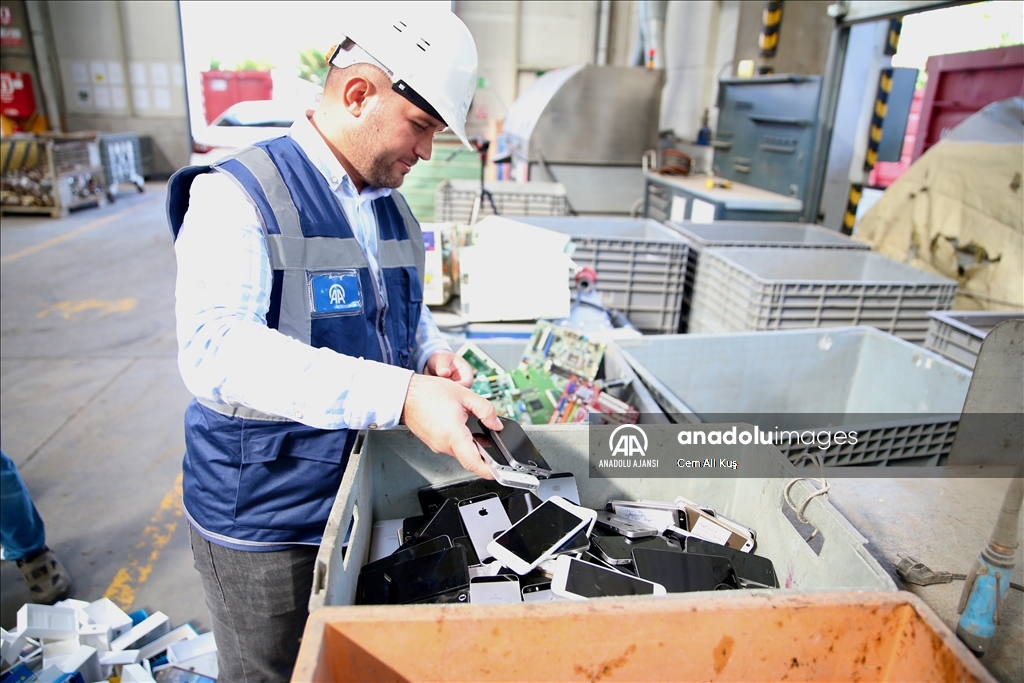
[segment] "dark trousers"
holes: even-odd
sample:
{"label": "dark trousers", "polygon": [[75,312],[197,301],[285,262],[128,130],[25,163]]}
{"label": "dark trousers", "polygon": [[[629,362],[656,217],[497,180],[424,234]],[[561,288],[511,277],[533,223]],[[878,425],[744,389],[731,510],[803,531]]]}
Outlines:
{"label": "dark trousers", "polygon": [[219,683],[278,683],[289,680],[297,657],[300,641],[307,618],[317,546],[301,546],[274,552],[247,552],[230,549],[207,541],[190,524],[190,533],[195,567],[201,575],[207,605],[211,614],[214,636],[218,649]]}

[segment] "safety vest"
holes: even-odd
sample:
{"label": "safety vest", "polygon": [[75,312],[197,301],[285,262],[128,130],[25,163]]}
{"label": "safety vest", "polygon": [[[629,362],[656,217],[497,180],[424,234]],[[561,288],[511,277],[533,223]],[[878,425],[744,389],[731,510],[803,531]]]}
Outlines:
{"label": "safety vest", "polygon": [[[378,256],[386,297],[382,294],[352,229],[324,177],[289,136],[251,146],[215,165],[183,168],[168,181],[167,213],[172,233],[176,239],[187,210],[192,180],[210,170],[228,174],[247,195],[259,216],[274,274],[267,321],[269,327],[316,348],[327,348],[345,355],[411,368],[422,302],[424,247],[419,226],[399,192],[371,202],[378,224]],[[183,503],[189,517],[209,540],[243,550],[266,550],[288,544],[319,544],[357,432],[352,430],[322,430],[243,407],[234,408],[196,398],[186,409]]]}

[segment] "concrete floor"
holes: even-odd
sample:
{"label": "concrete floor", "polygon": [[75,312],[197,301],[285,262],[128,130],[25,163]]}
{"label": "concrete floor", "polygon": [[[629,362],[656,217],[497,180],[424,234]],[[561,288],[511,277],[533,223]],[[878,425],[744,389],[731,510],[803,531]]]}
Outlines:
{"label": "concrete floor", "polygon": [[[4,215],[0,232],[0,426],[3,450],[15,460],[47,525],[47,539],[75,581],[74,597],[90,601],[106,595],[128,610],[165,611],[174,625],[189,621],[199,631],[209,630],[209,620],[179,507],[183,411],[190,398],[176,370],[173,302],[174,254],[164,217],[164,186],[151,182],[144,194],[125,193],[112,206],[78,211],[65,220]],[[835,479],[830,500],[870,542],[869,548],[902,588],[919,594],[947,624],[955,625],[955,607],[963,582],[921,588],[902,585],[891,568],[897,551],[912,554],[936,570],[965,572],[991,530],[1007,482],[1003,480]],[[1011,589],[995,650],[981,660],[1000,681],[1024,681],[1024,658],[1021,650],[1024,595]],[[14,624],[16,611],[29,597],[16,565],[4,562],[0,568],[0,621],[6,629]],[[1014,580],[1024,582],[1020,550]]]}
{"label": "concrete floor", "polygon": [[[193,571],[187,531],[177,503],[183,443],[182,416],[190,397],[177,373],[173,302],[175,263],[172,243],[164,217],[164,183],[151,183],[141,195],[128,188],[113,205],[78,210],[65,219],[4,215],[0,232],[1,287],[0,292],[0,445],[17,465],[46,524],[47,540],[74,579],[73,597],[92,601],[106,595],[128,610],[165,611],[174,625],[189,622],[202,632],[210,628],[198,575]],[[0,569],[0,623],[10,629],[28,593],[16,564],[5,561]]]}

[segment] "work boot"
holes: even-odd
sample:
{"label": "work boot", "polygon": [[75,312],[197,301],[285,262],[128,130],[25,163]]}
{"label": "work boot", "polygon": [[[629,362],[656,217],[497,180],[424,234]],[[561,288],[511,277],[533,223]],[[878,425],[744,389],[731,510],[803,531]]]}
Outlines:
{"label": "work boot", "polygon": [[25,578],[32,597],[32,602],[39,604],[51,604],[67,598],[71,590],[71,582],[66,570],[48,547],[44,546],[41,550],[35,552],[17,561],[18,566]]}

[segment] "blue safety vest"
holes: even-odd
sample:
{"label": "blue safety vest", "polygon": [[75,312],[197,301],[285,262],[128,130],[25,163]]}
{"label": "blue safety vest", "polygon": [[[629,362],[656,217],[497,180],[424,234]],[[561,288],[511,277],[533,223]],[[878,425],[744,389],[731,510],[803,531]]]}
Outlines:
{"label": "blue safety vest", "polygon": [[[316,348],[326,348],[347,355],[411,368],[422,301],[424,247],[419,226],[401,195],[395,191],[372,202],[379,229],[378,256],[386,291],[383,297],[352,229],[324,177],[289,136],[251,146],[213,166],[188,167],[177,172],[168,183],[167,213],[172,232],[176,239],[188,207],[190,186],[196,176],[213,171],[225,173],[250,197],[263,229],[274,276],[267,321],[269,327]],[[348,430],[323,430],[243,407],[232,407],[196,399],[186,408],[183,502],[187,514],[209,540],[244,550],[270,550],[286,544],[319,544],[357,432]]]}

